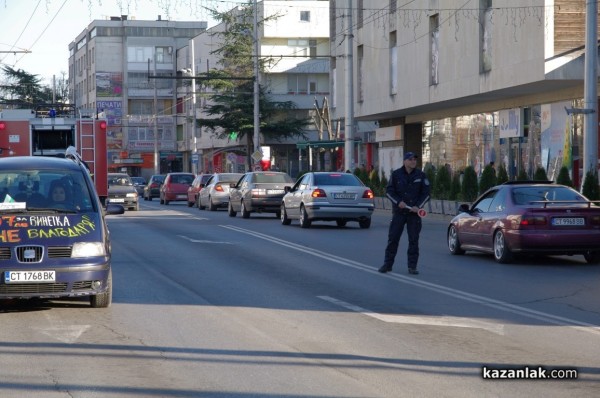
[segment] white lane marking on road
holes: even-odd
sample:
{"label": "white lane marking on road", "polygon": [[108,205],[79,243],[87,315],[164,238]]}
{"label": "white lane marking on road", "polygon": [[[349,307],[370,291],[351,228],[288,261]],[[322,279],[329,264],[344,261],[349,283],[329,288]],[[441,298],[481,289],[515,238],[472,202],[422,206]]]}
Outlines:
{"label": "white lane marking on road", "polygon": [[348,259],[330,254],[316,249],[303,246],[255,231],[249,230],[231,225],[220,225],[221,227],[245,234],[312,255],[329,261],[374,274],[379,275],[407,284],[427,289],[442,294],[489,307],[523,316],[559,326],[567,326],[574,329],[600,336],[600,326],[538,311],[483,296],[478,295],[421,280],[411,277],[395,274],[379,274],[376,268]]}
{"label": "white lane marking on road", "polygon": [[194,239],[186,236],[180,235],[176,235],[179,237],[187,240],[193,243],[201,243],[220,244],[233,244],[230,242],[220,241],[204,240],[200,240]]}
{"label": "white lane marking on road", "polygon": [[346,302],[327,296],[317,296],[318,298],[367,316],[389,323],[395,323],[419,325],[441,326],[446,327],[473,328],[483,329],[500,335],[504,335],[504,325],[490,322],[480,321],[475,319],[449,316],[429,316],[380,314]]}
{"label": "white lane marking on road", "polygon": [[48,336],[67,344],[73,343],[77,341],[81,335],[91,327],[90,325],[73,325],[69,326],[54,326],[43,328],[33,328]]}

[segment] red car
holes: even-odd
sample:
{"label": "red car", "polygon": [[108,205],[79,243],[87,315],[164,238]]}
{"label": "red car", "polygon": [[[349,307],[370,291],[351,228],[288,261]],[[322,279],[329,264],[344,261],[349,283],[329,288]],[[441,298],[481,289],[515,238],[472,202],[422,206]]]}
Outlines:
{"label": "red car", "polygon": [[167,174],[163,183],[160,187],[160,204],[168,205],[172,201],[187,201],[187,192],[194,179],[194,174],[185,172],[174,172]]}
{"label": "red car", "polygon": [[509,263],[515,253],[536,253],[552,255],[583,255],[588,263],[600,263],[600,207],[597,202],[592,202],[570,187],[547,182],[513,181],[492,188],[479,197],[472,205],[462,205],[459,209],[460,213],[451,220],[447,232],[447,241],[450,252],[456,255],[463,254],[468,250],[492,253],[498,263]]}
{"label": "red car", "polygon": [[213,174],[201,174],[196,176],[192,183],[189,187],[187,191],[187,201],[188,207],[192,207],[197,203],[199,194],[200,192],[206,184],[206,183],[210,178]]}

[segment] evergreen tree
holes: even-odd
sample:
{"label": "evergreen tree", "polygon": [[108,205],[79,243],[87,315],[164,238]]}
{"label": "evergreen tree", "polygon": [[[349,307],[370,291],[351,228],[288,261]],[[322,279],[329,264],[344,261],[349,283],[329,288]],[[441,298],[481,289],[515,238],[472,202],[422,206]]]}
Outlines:
{"label": "evergreen tree", "polygon": [[517,179],[519,181],[525,181],[529,180],[529,177],[523,166],[521,166],[518,174]]}
{"label": "evergreen tree", "polygon": [[598,178],[598,174],[595,170],[591,170],[586,173],[584,183],[582,189],[582,194],[590,200],[600,200],[600,191]]}
{"label": "evergreen tree", "polygon": [[548,181],[548,178],[546,172],[544,168],[540,166],[536,168],[533,179],[537,181]]}
{"label": "evergreen tree", "polygon": [[473,202],[477,197],[478,189],[477,175],[472,165],[465,168],[463,178],[462,188],[461,190],[462,200],[469,202]]}
{"label": "evergreen tree", "polygon": [[435,197],[439,199],[447,200],[450,196],[451,184],[451,177],[447,167],[441,166],[437,172],[435,177],[435,181],[434,185],[435,189]]}
{"label": "evergreen tree", "polygon": [[460,200],[461,183],[460,182],[460,174],[461,173],[457,172],[453,175],[451,186],[450,195],[449,199],[452,200]]}
{"label": "evergreen tree", "polygon": [[496,173],[492,165],[486,165],[482,173],[479,183],[479,192],[480,194],[486,191],[493,186],[497,185],[497,180]]}
{"label": "evergreen tree", "polygon": [[556,183],[558,184],[565,185],[571,187],[573,187],[573,183],[571,179],[569,174],[569,170],[567,166],[562,166],[557,177]]}
{"label": "evergreen tree", "polygon": [[502,164],[498,167],[497,180],[497,185],[504,184],[504,183],[509,181],[507,171],[503,164]]}
{"label": "evergreen tree", "polygon": [[[220,68],[198,75],[205,78],[204,85],[210,87],[215,91],[205,109],[208,118],[196,121],[200,127],[206,127],[218,138],[227,138],[239,141],[246,140],[248,161],[251,165],[250,156],[254,149],[254,75],[253,34],[253,10],[249,3],[232,11],[224,12],[209,10],[215,20],[226,25],[227,29],[211,33],[221,45],[210,54],[217,56]],[[290,101],[277,102],[270,99],[264,87],[259,86],[259,109],[260,131],[263,136],[279,141],[286,138],[299,137],[306,139],[305,130],[311,120],[303,113],[299,112],[294,102]],[[262,56],[259,60],[259,69],[264,70],[267,63],[274,63],[273,59]],[[277,15],[258,22],[262,26],[266,20],[277,19]]]}
{"label": "evergreen tree", "polygon": [[424,168],[424,171],[430,184],[430,190],[431,198],[437,199],[436,192],[435,184],[436,172],[435,168],[431,163],[427,163]]}
{"label": "evergreen tree", "polygon": [[388,184],[388,180],[385,175],[385,172],[382,172],[382,175],[380,183],[380,195],[378,196],[385,196],[386,190]]}
{"label": "evergreen tree", "polygon": [[41,103],[50,103],[52,100],[52,92],[50,87],[44,86],[40,77],[29,73],[21,69],[15,69],[7,65],[2,65],[3,78],[4,83],[0,88],[0,101],[10,105],[14,108],[29,108]]}

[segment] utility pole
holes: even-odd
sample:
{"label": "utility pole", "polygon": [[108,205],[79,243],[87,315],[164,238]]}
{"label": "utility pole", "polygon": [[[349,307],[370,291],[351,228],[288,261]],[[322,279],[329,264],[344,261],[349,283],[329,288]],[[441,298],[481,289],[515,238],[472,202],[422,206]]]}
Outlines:
{"label": "utility pole", "polygon": [[[254,35],[253,39],[254,49],[253,65],[254,69],[254,120],[254,135],[253,139],[254,143],[254,153],[260,152],[260,129],[259,106],[259,55],[260,57],[259,48],[258,21],[258,9],[257,0],[253,0],[253,27]],[[260,162],[254,159],[256,164]]]}
{"label": "utility pole", "polygon": [[353,114],[353,91],[353,37],[352,0],[347,0],[347,25],[345,37],[346,43],[345,78],[346,86],[345,109],[345,130],[344,165],[345,170],[352,170],[354,143],[353,125],[354,121]]}
{"label": "utility pole", "polygon": [[598,31],[597,24],[597,19],[598,5],[596,0],[586,0],[586,24],[584,89],[585,93],[584,104],[584,108],[587,112],[584,115],[584,156],[582,188],[586,176],[589,171],[597,172],[598,168],[598,109],[597,86],[597,62],[598,50],[597,35]]}
{"label": "utility pole", "polygon": [[[155,79],[153,83],[154,88],[153,93],[154,91],[153,105],[154,113],[153,117],[154,135],[154,174],[160,174],[159,165],[158,137],[158,126],[157,122],[158,114],[158,109],[157,86],[157,82]],[[156,76],[156,57],[157,56],[153,55],[155,59],[153,61],[154,68],[153,66],[154,75]]]}

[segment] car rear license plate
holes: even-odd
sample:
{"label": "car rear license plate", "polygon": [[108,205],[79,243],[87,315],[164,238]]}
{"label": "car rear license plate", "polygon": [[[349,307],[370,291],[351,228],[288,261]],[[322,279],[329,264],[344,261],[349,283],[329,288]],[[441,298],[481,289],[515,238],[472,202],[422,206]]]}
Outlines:
{"label": "car rear license plate", "polygon": [[267,192],[267,194],[283,194],[285,191],[282,189],[268,189]]}
{"label": "car rear license plate", "polygon": [[110,201],[108,202],[113,203],[124,203],[125,201],[125,199],[121,198],[113,198],[108,200]]}
{"label": "car rear license plate", "polygon": [[37,271],[6,271],[4,274],[5,278],[5,283],[33,283],[56,282],[56,272],[49,270],[39,270]]}
{"label": "car rear license plate", "polygon": [[552,225],[557,226],[581,226],[585,225],[584,218],[580,217],[560,217],[558,218],[553,218],[552,221]]}
{"label": "car rear license plate", "polygon": [[177,195],[177,199],[187,199],[187,194],[185,195]]}
{"label": "car rear license plate", "polygon": [[334,199],[350,199],[354,200],[356,196],[357,195],[350,193],[334,193],[333,195]]}

